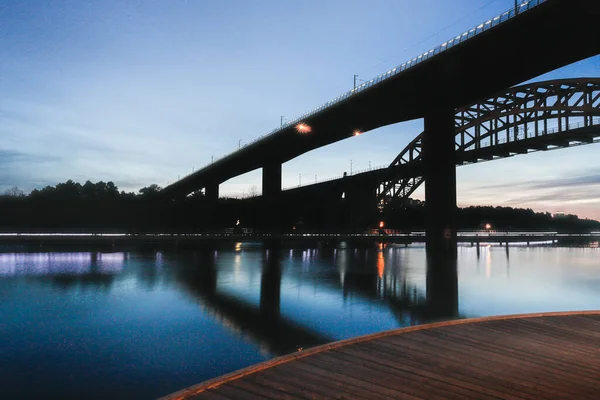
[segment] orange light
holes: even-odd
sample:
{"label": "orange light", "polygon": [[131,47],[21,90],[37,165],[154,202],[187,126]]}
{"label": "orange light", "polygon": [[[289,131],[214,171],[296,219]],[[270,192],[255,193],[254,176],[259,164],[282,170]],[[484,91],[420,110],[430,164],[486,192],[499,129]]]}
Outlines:
{"label": "orange light", "polygon": [[379,278],[382,279],[385,271],[385,262],[383,252],[378,252],[377,257],[377,270]]}
{"label": "orange light", "polygon": [[487,230],[491,229],[491,224],[487,223],[485,225],[485,229],[487,229]]}
{"label": "orange light", "polygon": [[384,228],[384,221],[380,221],[379,224],[379,228]]}
{"label": "orange light", "polygon": [[353,133],[354,136],[358,136],[362,134],[363,133],[359,130],[355,130]]}
{"label": "orange light", "polygon": [[312,130],[312,128],[308,125],[304,123],[300,123],[296,125],[296,128],[297,132],[302,133],[310,133]]}

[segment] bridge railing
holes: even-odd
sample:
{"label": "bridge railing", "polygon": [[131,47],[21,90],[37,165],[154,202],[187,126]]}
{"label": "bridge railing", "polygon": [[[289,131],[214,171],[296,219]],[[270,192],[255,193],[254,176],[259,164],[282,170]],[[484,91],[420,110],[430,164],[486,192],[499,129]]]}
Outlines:
{"label": "bridge railing", "polygon": [[[567,131],[591,126],[600,125],[600,118],[592,118],[589,125],[584,122],[579,122],[570,124],[562,128],[556,127],[541,131],[539,136],[550,135]],[[513,136],[511,141],[511,136],[504,137],[498,139],[498,144],[503,144],[511,142],[515,142],[521,140],[531,139],[532,137],[524,135],[526,133],[519,131],[515,141],[514,136]],[[491,141],[484,141],[486,142],[481,142],[480,147],[491,147],[492,145]],[[474,145],[465,151],[475,150],[475,145]],[[504,133],[505,136],[508,134]]]}
{"label": "bridge railing", "polygon": [[[301,187],[304,187],[336,180],[341,179],[345,176],[343,175],[339,175],[318,180],[297,185],[283,187],[282,190],[289,190]],[[346,173],[347,177],[356,175],[367,172],[385,169],[389,166],[387,165],[381,165],[363,169],[359,170],[352,171],[351,173]]]}
{"label": "bridge railing", "polygon": [[[239,148],[221,157],[216,158],[210,163],[208,163],[200,169],[206,168],[213,163],[231,155],[269,136],[284,130],[301,122],[319,112],[349,98],[354,95],[370,88],[388,79],[417,65],[426,60],[451,48],[477,35],[511,19],[517,15],[533,8],[547,1],[548,0],[526,0],[518,4],[516,8],[513,7],[497,16],[431,49],[404,63],[391,69],[386,72],[319,106],[318,106],[294,119],[283,124],[245,144]],[[193,174],[193,172],[183,177],[185,178]]]}

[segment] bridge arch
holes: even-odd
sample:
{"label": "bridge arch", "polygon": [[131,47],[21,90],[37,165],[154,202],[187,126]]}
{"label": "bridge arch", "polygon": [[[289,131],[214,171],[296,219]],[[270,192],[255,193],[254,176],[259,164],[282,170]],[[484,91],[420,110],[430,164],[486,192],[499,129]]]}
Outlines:
{"label": "bridge arch", "polygon": [[[513,87],[492,97],[456,110],[455,117],[455,132],[456,164],[461,165],[508,157],[518,154],[526,154],[533,151],[543,151],[583,144],[599,142],[600,134],[600,78],[576,78],[539,82]],[[398,170],[397,176],[380,184],[377,191],[377,199],[380,204],[406,199],[423,183],[424,179],[420,174],[406,176],[402,167],[421,164],[424,133],[421,133],[405,147],[391,163],[388,168]]]}

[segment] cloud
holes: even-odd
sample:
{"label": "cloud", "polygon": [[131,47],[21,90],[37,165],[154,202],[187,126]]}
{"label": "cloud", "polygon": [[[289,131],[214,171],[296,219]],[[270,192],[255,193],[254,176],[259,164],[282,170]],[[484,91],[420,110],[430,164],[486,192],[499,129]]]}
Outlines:
{"label": "cloud", "polygon": [[589,175],[580,176],[574,176],[555,178],[542,178],[534,180],[515,182],[509,182],[498,184],[479,186],[479,189],[485,190],[490,189],[546,189],[572,187],[582,186],[599,185],[600,183],[600,169],[592,170],[593,173],[589,176],[590,171],[584,171]]}
{"label": "cloud", "polygon": [[598,171],[598,174],[579,177],[573,177],[556,179],[548,181],[530,185],[530,188],[535,189],[558,188],[572,187],[583,186],[596,185],[600,185],[600,171]]}
{"label": "cloud", "polygon": [[14,150],[0,150],[0,188],[4,189],[15,186],[18,186],[26,190],[30,190],[34,187],[52,184],[52,182],[45,179],[32,177],[31,170],[39,167],[39,165],[49,162],[55,162],[61,158],[55,156],[30,154]]}

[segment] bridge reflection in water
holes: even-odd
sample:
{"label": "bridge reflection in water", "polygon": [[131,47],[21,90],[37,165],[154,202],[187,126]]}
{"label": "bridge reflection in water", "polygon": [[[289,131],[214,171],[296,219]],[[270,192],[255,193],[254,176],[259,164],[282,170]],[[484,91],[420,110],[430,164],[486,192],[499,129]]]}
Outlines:
{"label": "bridge reflection in water", "polygon": [[[405,250],[399,247],[386,248],[382,243],[379,248],[363,249],[326,248],[316,249],[284,249],[275,246],[261,249],[258,258],[255,249],[245,253],[243,244],[238,244],[239,253],[232,257],[228,252],[211,251],[195,252],[186,256],[192,258],[193,268],[176,268],[175,281],[201,305],[204,311],[209,313],[227,328],[258,344],[267,354],[280,355],[341,339],[338,330],[327,329],[327,324],[335,321],[314,321],[314,309],[307,309],[303,302],[310,294],[325,302],[342,302],[344,308],[369,304],[381,312],[391,313],[398,323],[385,328],[414,325],[432,321],[458,318],[458,287],[456,269],[456,258],[448,260],[425,255],[424,249],[419,253],[427,263],[427,272],[411,260],[411,266],[404,265]],[[318,271],[308,271],[316,266],[317,258],[320,264]],[[339,323],[344,325],[344,316],[339,315]],[[253,268],[252,263],[260,262],[260,268]],[[421,284],[426,276],[426,285]],[[334,310],[331,319],[336,318]],[[239,277],[246,274],[245,280]],[[255,276],[260,270],[260,277]]]}

